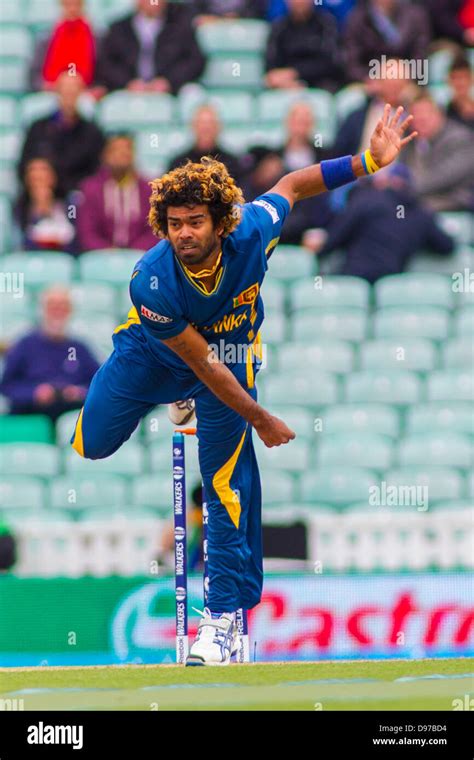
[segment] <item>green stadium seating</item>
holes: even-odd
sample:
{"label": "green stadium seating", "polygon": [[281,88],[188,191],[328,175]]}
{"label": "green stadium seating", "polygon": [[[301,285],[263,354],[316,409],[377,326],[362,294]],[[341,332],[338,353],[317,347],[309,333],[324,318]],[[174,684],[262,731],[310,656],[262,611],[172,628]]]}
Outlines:
{"label": "green stadium seating", "polygon": [[439,256],[439,254],[432,254],[428,253],[418,254],[409,260],[407,267],[408,272],[430,273],[432,272],[441,273],[452,277],[454,272],[462,272],[466,269],[472,269],[474,261],[474,249],[467,246],[463,246],[456,249],[454,253],[449,256]]}
{"label": "green stadium seating", "polygon": [[134,479],[132,485],[132,503],[137,507],[142,508],[161,509],[166,512],[171,519],[173,508],[173,491],[171,473],[168,477],[164,469],[161,473],[152,475],[145,475]]}
{"label": "green stadium seating", "polygon": [[36,32],[49,31],[59,17],[60,11],[60,7],[55,0],[27,0],[26,7],[26,14],[25,18],[27,25]]}
{"label": "green stadium seating", "polygon": [[447,81],[449,70],[453,57],[453,51],[446,49],[440,49],[429,55],[428,60],[429,73],[430,83],[444,83]]}
{"label": "green stadium seating", "polygon": [[5,93],[17,95],[23,94],[27,88],[27,66],[25,61],[21,60],[8,59],[0,60],[0,93]]}
{"label": "green stadium seating", "polygon": [[[254,436],[254,443],[257,459],[261,468],[267,472],[267,476],[269,470],[276,470],[296,473],[308,471],[310,464],[310,447],[307,441],[295,439],[291,441],[288,445],[276,446],[268,449],[258,436]],[[269,477],[265,479],[268,481]]]}
{"label": "green stadium seating", "polygon": [[60,469],[60,462],[59,451],[53,444],[41,443],[5,443],[0,445],[0,471],[2,474],[15,475],[22,475],[53,476],[59,473]]}
{"label": "green stadium seating", "polygon": [[[33,51],[33,39],[28,29],[23,24],[7,24],[3,23],[2,15],[0,16],[0,45],[0,56],[5,59],[6,58],[27,60],[31,59]],[[0,15],[3,12],[0,9]]]}
{"label": "green stadium seating", "polygon": [[94,508],[115,508],[124,507],[127,503],[127,481],[118,474],[106,475],[99,473],[93,473],[86,475],[69,473],[68,475],[52,479],[49,484],[50,490],[48,504],[51,508],[76,511]]}
{"label": "green stadium seating", "polygon": [[375,312],[373,320],[374,337],[379,338],[395,338],[399,340],[404,337],[411,337],[427,338],[441,341],[447,337],[449,330],[449,318],[448,313],[445,309],[430,307],[424,307],[407,309],[406,307],[388,307]]}
{"label": "green stadium seating", "polygon": [[188,129],[177,129],[162,126],[152,131],[148,130],[142,130],[136,134],[136,155],[137,165],[146,177],[154,178],[165,172],[174,156],[190,147],[192,143],[192,135]]}
{"label": "green stadium seating", "polygon": [[[55,93],[46,91],[31,93],[23,96],[19,104],[20,110],[20,120],[23,128],[27,128],[33,121],[46,117],[57,109],[57,98]],[[93,98],[86,93],[79,97],[78,104],[78,109],[82,116],[87,119],[93,119],[95,114],[96,107],[96,103]]]}
{"label": "green stadium seating", "polygon": [[68,253],[58,252],[16,252],[6,255],[3,261],[4,271],[15,272],[22,272],[24,276],[24,281],[27,287],[45,287],[55,283],[68,283],[72,280],[75,269],[74,259]]}
{"label": "green stadium seating", "polygon": [[474,377],[472,372],[460,370],[452,370],[448,371],[441,371],[432,373],[428,378],[427,383],[427,401],[445,401],[449,402],[462,401],[470,401],[474,400]]}
{"label": "green stadium seating", "polygon": [[350,403],[369,402],[399,404],[409,404],[416,403],[421,399],[422,387],[421,381],[415,373],[404,371],[376,372],[372,371],[356,372],[348,376],[345,380],[345,400]]}
{"label": "green stadium seating", "polygon": [[112,352],[113,348],[112,335],[119,322],[112,317],[104,314],[91,313],[87,314],[82,313],[81,315],[73,316],[69,324],[69,334],[87,343],[90,349],[97,354],[97,358],[102,360]]}
{"label": "green stadium seating", "polygon": [[318,309],[305,310],[294,315],[292,321],[292,335],[294,340],[310,340],[316,337],[326,340],[333,339],[359,342],[366,337],[368,321],[367,314],[359,309],[346,309],[340,308],[325,311]]}
{"label": "green stadium seating", "polygon": [[103,249],[84,253],[81,256],[79,262],[80,279],[105,283],[112,285],[123,285],[128,284],[135,265],[142,256],[144,251],[122,249]]}
{"label": "green stadium seating", "polygon": [[454,500],[450,501],[444,501],[436,503],[432,505],[432,509],[437,512],[442,512],[461,511],[465,510],[470,512],[471,514],[472,510],[472,502],[468,500]]}
{"label": "green stadium seating", "polygon": [[75,282],[71,285],[70,292],[73,308],[74,315],[79,316],[93,313],[98,314],[102,314],[110,316],[115,315],[120,316],[124,311],[125,315],[131,306],[130,298],[127,292],[128,302],[128,310],[120,309],[117,305],[117,292],[116,288],[106,283],[100,283],[94,282]]}
{"label": "green stadium seating", "polygon": [[25,283],[23,283],[23,288],[20,280],[14,277],[8,278],[5,272],[5,284],[9,291],[1,293],[0,311],[1,319],[10,322],[21,320],[29,321],[35,319],[36,315],[36,305],[30,290],[24,288]]}
{"label": "green stadium seating", "polygon": [[469,476],[468,477],[468,496],[472,499],[474,499],[474,472],[471,472]]}
{"label": "green stadium seating", "polygon": [[59,416],[56,422],[56,441],[58,445],[62,447],[70,445],[70,440],[75,429],[76,422],[80,413],[80,409],[69,411],[64,413]]}
{"label": "green stadium seating", "polygon": [[18,108],[17,101],[14,97],[7,95],[0,95],[0,110],[2,121],[2,130],[14,129],[17,127],[18,119]]}
{"label": "green stadium seating", "polygon": [[94,460],[82,458],[76,451],[71,448],[64,449],[64,461],[66,473],[94,475],[92,474],[96,473],[98,477],[102,474],[115,475],[138,475],[147,470],[147,460],[146,451],[137,441],[132,439],[123,444],[116,452],[107,458]]}
{"label": "green stadium seating", "polygon": [[42,509],[45,504],[45,486],[42,480],[38,478],[20,476],[14,477],[10,477],[7,473],[2,471],[0,478],[0,509],[11,510],[30,508],[31,509]]}
{"label": "green stadium seating", "polygon": [[13,315],[12,317],[6,315],[2,312],[2,319],[0,322],[0,345],[8,348],[8,346],[20,338],[34,327],[35,323],[31,319],[27,319],[21,316],[17,317]]}
{"label": "green stadium seating", "polygon": [[278,312],[267,312],[266,317],[261,329],[261,334],[262,342],[272,344],[279,345],[284,342],[287,336],[288,321],[285,316],[277,311]]}
{"label": "green stadium seating", "polygon": [[453,306],[453,296],[452,281],[445,276],[432,273],[419,274],[415,273],[404,273],[399,275],[391,275],[382,278],[375,283],[374,288],[376,303],[379,308],[403,306],[415,307],[422,306],[438,306],[448,309]]}
{"label": "green stadium seating", "polygon": [[339,123],[346,119],[349,114],[363,106],[367,101],[367,97],[363,86],[358,84],[353,84],[343,88],[336,93],[334,97],[334,103],[337,119]]}
{"label": "green stadium seating", "polygon": [[201,25],[197,28],[196,33],[199,45],[206,56],[210,56],[221,53],[226,55],[230,52],[241,53],[263,53],[269,30],[269,24],[264,21],[255,19],[240,19],[238,20],[223,20]]}
{"label": "green stadium seating", "polygon": [[440,432],[424,433],[407,436],[399,444],[398,459],[400,466],[423,466],[423,465],[468,468],[473,464],[473,449],[468,437],[460,434],[444,430]]}
{"label": "green stadium seating", "polygon": [[30,415],[8,415],[2,418],[0,429],[0,443],[13,443],[20,442],[43,443],[54,443],[54,430],[50,418],[44,415],[36,414]]}
{"label": "green stadium seating", "polygon": [[46,510],[37,510],[25,508],[26,509],[17,509],[3,516],[8,519],[8,524],[15,530],[21,531],[24,525],[30,527],[33,525],[63,522],[72,522],[72,515],[68,512],[56,510],[52,511]]}
{"label": "green stadium seating", "polygon": [[459,245],[474,245],[474,222],[470,212],[439,212],[439,220],[443,228],[454,237]]}
{"label": "green stadium seating", "polygon": [[459,471],[453,468],[436,466],[432,466],[427,463],[426,466],[408,466],[387,471],[384,476],[384,481],[390,486],[427,487],[430,503],[435,501],[464,498],[465,488],[464,480]]}
{"label": "green stadium seating", "polygon": [[465,433],[474,435],[474,406],[466,402],[452,402],[448,401],[442,402],[418,405],[408,409],[406,423],[406,432],[409,434],[424,433],[428,433],[436,431],[443,432]]}
{"label": "green stadium seating", "polygon": [[389,369],[419,371],[430,371],[436,367],[437,359],[437,349],[433,342],[425,339],[413,339],[404,337],[398,343],[393,339],[369,341],[360,346],[360,366],[362,370],[378,369],[383,370]]}
{"label": "green stadium seating", "polygon": [[252,94],[248,92],[223,91],[214,93],[208,95],[206,102],[215,108],[223,125],[232,124],[241,124],[250,125],[254,117],[254,98]]}
{"label": "green stadium seating", "polygon": [[368,501],[370,487],[379,484],[379,480],[373,471],[363,468],[357,468],[349,465],[344,467],[327,467],[303,474],[300,481],[301,487],[301,500],[305,503],[326,503],[344,507],[356,501]]}
{"label": "green stadium seating", "polygon": [[[15,168],[12,164],[0,165],[0,190],[2,201],[4,197],[8,203],[14,202],[18,194],[19,187],[19,183]],[[4,226],[6,229],[1,233],[0,242],[2,246],[2,237],[4,241],[7,235],[9,241],[7,246],[3,249],[6,251],[11,250],[12,246],[11,240],[13,231],[12,216],[10,210],[6,216]]]}
{"label": "green stadium seating", "polygon": [[105,131],[111,131],[123,129],[136,129],[148,127],[152,135],[157,124],[171,124],[174,117],[175,103],[173,96],[165,93],[133,93],[125,91],[116,91],[104,97],[100,104],[98,112],[98,121]]}
{"label": "green stadium seating", "polygon": [[348,462],[351,466],[369,468],[375,470],[385,469],[391,467],[393,463],[393,442],[387,437],[371,432],[329,434],[323,431],[319,438],[319,444],[317,449],[315,462],[318,468],[324,468],[338,465],[345,466]]}
{"label": "green stadium seating", "polygon": [[330,435],[341,433],[375,433],[395,439],[399,437],[400,429],[399,413],[397,409],[389,405],[375,404],[350,404],[331,406],[327,407],[321,414],[323,432]]}
{"label": "green stadium seating", "polygon": [[284,406],[274,405],[268,410],[272,414],[282,419],[296,434],[298,438],[302,438],[314,441],[316,440],[315,423],[315,414],[309,409],[304,407]]}
{"label": "green stadium seating", "polygon": [[335,126],[333,99],[332,95],[324,89],[309,89],[297,90],[265,90],[260,93],[257,99],[257,111],[259,122],[263,124],[269,124],[277,122],[284,123],[288,113],[294,103],[305,102],[310,106],[314,116],[314,132],[321,135],[325,144],[328,140],[332,142]]}
{"label": "green stadium seating", "polygon": [[282,245],[277,245],[270,258],[269,263],[269,275],[270,279],[276,278],[282,282],[289,283],[303,277],[311,278],[315,271],[316,264],[312,255],[304,248],[300,246]]}
{"label": "green stadium seating", "polygon": [[142,432],[145,440],[149,442],[160,441],[165,437],[171,435],[174,427],[168,416],[168,408],[166,404],[158,406],[143,419],[142,424]]}
{"label": "green stadium seating", "polygon": [[292,284],[290,291],[290,311],[295,312],[309,308],[314,309],[319,308],[323,309],[336,308],[354,308],[367,309],[368,305],[370,290],[369,284],[363,279],[355,277],[326,275],[312,279],[306,278]]}
{"label": "green stadium seating", "polygon": [[445,369],[456,368],[464,368],[468,370],[474,371],[474,342],[468,336],[460,336],[449,341],[442,346],[441,353],[441,364]]}
{"label": "green stadium seating", "polygon": [[16,130],[8,130],[10,131],[0,133],[0,162],[3,164],[13,164],[18,160],[21,147],[21,134]]}
{"label": "green stadium seating", "polygon": [[1,7],[0,24],[22,24],[25,20],[25,0],[1,0]]}
{"label": "green stadium seating", "polygon": [[471,306],[467,306],[458,310],[453,319],[453,334],[457,336],[464,336],[474,339],[474,308]]}
{"label": "green stadium seating", "polygon": [[315,406],[335,403],[339,400],[340,392],[338,380],[335,374],[312,371],[313,372],[292,373],[273,375],[266,378],[264,388],[264,396],[266,405],[298,405]]}
{"label": "green stadium seating", "polygon": [[263,469],[261,473],[262,489],[262,495],[264,508],[273,505],[295,502],[295,493],[296,491],[294,477],[288,472],[279,472],[272,469]]}
{"label": "green stadium seating", "polygon": [[221,55],[212,56],[208,61],[203,75],[201,81],[206,88],[221,88],[226,90],[231,88],[251,90],[258,90],[262,87],[263,67],[263,61],[261,56],[245,54],[237,56]]}
{"label": "green stadium seating", "polygon": [[266,311],[268,310],[284,312],[286,299],[286,289],[282,283],[269,277],[264,280],[261,290],[261,293]]}
{"label": "green stadium seating", "polygon": [[[9,199],[4,195],[0,195],[0,254],[2,254],[8,250],[11,244],[12,230],[12,220],[11,205]],[[3,272],[12,271],[5,268],[5,263],[2,263],[3,268]]]}
{"label": "green stadium seating", "polygon": [[352,372],[354,365],[354,349],[350,343],[339,341],[320,341],[316,340],[311,342],[291,343],[284,345],[278,350],[278,364],[280,371],[284,374],[298,370],[304,371],[305,367],[309,371],[318,370],[342,373]]}

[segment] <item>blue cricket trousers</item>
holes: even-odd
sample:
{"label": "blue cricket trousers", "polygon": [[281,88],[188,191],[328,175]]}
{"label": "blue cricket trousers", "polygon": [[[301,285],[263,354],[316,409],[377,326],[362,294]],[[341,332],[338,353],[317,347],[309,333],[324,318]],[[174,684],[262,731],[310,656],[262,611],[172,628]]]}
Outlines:
{"label": "blue cricket trousers", "polygon": [[[199,463],[208,501],[209,516],[208,525],[209,587],[208,606],[212,612],[234,611],[239,608],[249,609],[260,603],[263,581],[261,513],[261,483],[252,438],[251,426],[239,415],[224,404],[189,369],[177,370],[158,365],[151,367],[133,360],[132,352],[113,352],[93,377],[84,405],[79,414],[71,441],[73,448],[83,457],[97,459],[109,457],[130,437],[142,418],[157,405],[193,397],[196,405]],[[227,365],[241,385],[256,400],[255,376],[259,366],[255,357],[251,355],[250,362]],[[172,469],[170,457],[170,497],[172,492]]]}

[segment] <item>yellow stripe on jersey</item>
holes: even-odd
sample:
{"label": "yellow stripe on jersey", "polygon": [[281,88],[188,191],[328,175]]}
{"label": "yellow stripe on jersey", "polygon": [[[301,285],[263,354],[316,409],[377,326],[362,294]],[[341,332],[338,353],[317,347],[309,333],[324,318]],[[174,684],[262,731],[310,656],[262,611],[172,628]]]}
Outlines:
{"label": "yellow stripe on jersey", "polygon": [[267,257],[271,254],[273,250],[279,241],[280,237],[277,237],[272,239],[268,245],[265,250],[265,253]]}

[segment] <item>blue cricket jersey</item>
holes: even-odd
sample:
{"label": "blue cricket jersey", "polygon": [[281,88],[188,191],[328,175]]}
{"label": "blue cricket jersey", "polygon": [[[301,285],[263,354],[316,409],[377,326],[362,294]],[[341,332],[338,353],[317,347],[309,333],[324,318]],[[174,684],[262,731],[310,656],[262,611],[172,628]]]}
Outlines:
{"label": "blue cricket jersey", "polygon": [[161,341],[179,335],[190,323],[211,344],[220,346],[251,344],[255,339],[264,317],[264,311],[260,288],[268,266],[267,261],[278,241],[283,223],[290,210],[288,201],[280,195],[268,193],[241,207],[241,220],[235,230],[222,240],[222,272],[212,292],[204,293],[188,274],[175,254],[169,241],[163,240],[144,254],[135,266],[130,284],[130,296],[134,305],[128,316],[128,321],[114,330],[113,342],[117,352],[133,350],[134,360],[153,366],[157,362],[173,368],[183,368],[184,362]]}

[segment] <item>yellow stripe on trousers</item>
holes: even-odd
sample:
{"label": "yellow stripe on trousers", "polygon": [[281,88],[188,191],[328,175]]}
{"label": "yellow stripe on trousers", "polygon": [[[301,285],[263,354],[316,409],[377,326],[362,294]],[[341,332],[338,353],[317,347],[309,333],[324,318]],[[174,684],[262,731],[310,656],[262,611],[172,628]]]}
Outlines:
{"label": "yellow stripe on trousers", "polygon": [[238,458],[244,442],[247,429],[246,427],[236,449],[232,455],[219,470],[215,473],[212,483],[215,490],[218,495],[221,502],[226,509],[234,525],[238,530],[241,511],[241,506],[240,501],[236,493],[230,488],[230,480],[234,471]]}
{"label": "yellow stripe on trousers", "polygon": [[84,450],[83,439],[82,426],[83,408],[82,408],[79,415],[76,425],[73,443],[71,444],[74,449],[80,454],[80,456],[84,457]]}

